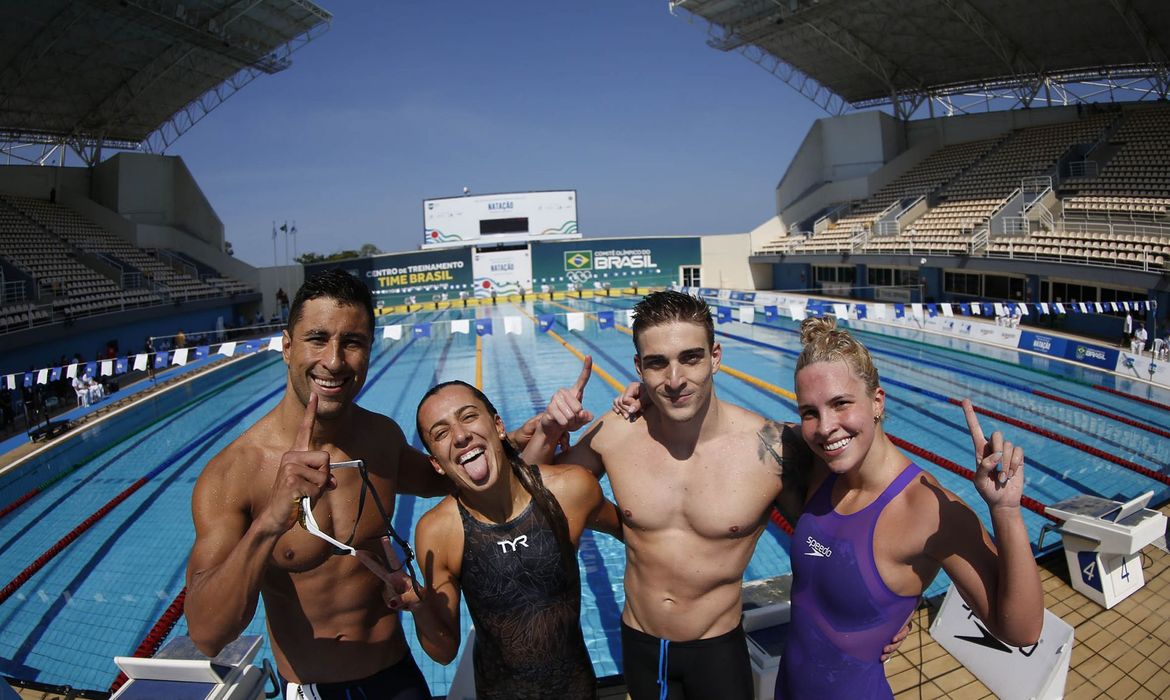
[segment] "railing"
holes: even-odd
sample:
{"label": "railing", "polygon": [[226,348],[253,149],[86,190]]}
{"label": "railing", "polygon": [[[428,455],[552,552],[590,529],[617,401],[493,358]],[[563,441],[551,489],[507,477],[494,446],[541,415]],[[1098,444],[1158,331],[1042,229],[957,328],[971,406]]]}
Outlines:
{"label": "railing", "polygon": [[852,209],[852,202],[846,202],[831,209],[822,216],[816,219],[813,226],[814,232],[819,232],[840,218],[849,214]]}
{"label": "railing", "polygon": [[1037,201],[1035,205],[1039,210],[1038,218],[1042,228],[1048,231],[1055,231],[1055,218],[1050,209],[1041,202]]}
{"label": "railing", "polygon": [[1097,162],[1093,160],[1083,160],[1081,161],[1074,161],[1069,163],[1069,171],[1070,177],[1086,178],[1097,177],[1099,172],[1099,167]]}
{"label": "railing", "polygon": [[982,229],[973,233],[970,238],[968,251],[970,255],[975,256],[985,254],[989,246],[990,236],[988,229]]}
{"label": "railing", "polygon": [[1083,221],[1071,220],[1066,217],[1060,223],[1060,230],[1075,233],[1093,233],[1127,235],[1160,235],[1170,237],[1170,225],[1165,225],[1153,223],[1143,224],[1138,223],[1084,220]]}
{"label": "railing", "polygon": [[865,248],[868,244],[869,236],[869,230],[860,226],[856,226],[852,229],[850,241],[850,252],[858,252]]}
{"label": "railing", "polygon": [[1137,260],[1125,259],[1119,256],[1111,258],[1097,257],[1091,257],[1084,254],[1074,254],[1060,248],[1054,253],[1026,252],[1015,251],[1011,241],[1007,241],[1009,246],[1008,251],[987,251],[986,258],[998,259],[1031,260],[1089,267],[1122,268],[1133,271],[1156,272],[1165,270],[1165,265],[1158,265],[1154,257],[1147,251],[1143,251],[1141,259]]}
{"label": "railing", "polygon": [[202,279],[196,266],[169,252],[159,249],[154,249],[153,251],[158,259],[169,266],[176,272],[186,275],[194,279]]}
{"label": "railing", "polygon": [[891,221],[880,221],[876,224],[875,233],[880,236],[897,236],[900,232],[900,228],[897,221],[889,220]]}
{"label": "railing", "polygon": [[6,304],[15,303],[22,303],[28,301],[27,294],[28,287],[25,281],[5,281],[0,289],[0,303]]}
{"label": "railing", "polygon": [[1053,184],[1051,176],[1037,176],[1022,178],[1020,189],[1023,192],[1032,192],[1039,193],[1052,188]]}
{"label": "railing", "polygon": [[1000,224],[998,234],[1005,236],[1027,236],[1030,230],[1028,218],[1021,216],[1005,216],[1000,219],[999,224]]}

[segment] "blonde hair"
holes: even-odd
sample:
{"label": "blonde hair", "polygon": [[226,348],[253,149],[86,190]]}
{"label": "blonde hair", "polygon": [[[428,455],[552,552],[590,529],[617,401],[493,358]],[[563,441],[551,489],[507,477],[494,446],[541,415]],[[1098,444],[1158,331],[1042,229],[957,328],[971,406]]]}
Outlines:
{"label": "blonde hair", "polygon": [[868,395],[873,396],[880,384],[878,372],[866,347],[852,336],[847,330],[837,328],[837,318],[831,314],[821,317],[811,317],[804,320],[800,325],[801,342],[803,349],[797,360],[794,375],[806,366],[818,362],[844,361],[854,374],[865,383]]}

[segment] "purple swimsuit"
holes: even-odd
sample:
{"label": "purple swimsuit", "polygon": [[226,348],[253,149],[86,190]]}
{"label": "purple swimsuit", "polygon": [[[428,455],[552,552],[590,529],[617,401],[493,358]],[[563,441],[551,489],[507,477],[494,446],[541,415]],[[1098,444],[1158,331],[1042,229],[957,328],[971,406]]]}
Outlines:
{"label": "purple swimsuit", "polygon": [[837,476],[831,474],[815,493],[797,522],[791,552],[793,575],[791,623],[788,642],[779,667],[775,695],[776,700],[803,700],[807,698],[893,698],[880,658],[883,649],[905,623],[917,605],[918,596],[900,596],[890,591],[880,576],[873,555],[873,533],[880,513],[922,470],[911,463],[874,502],[852,515],[834,513],[830,497]]}

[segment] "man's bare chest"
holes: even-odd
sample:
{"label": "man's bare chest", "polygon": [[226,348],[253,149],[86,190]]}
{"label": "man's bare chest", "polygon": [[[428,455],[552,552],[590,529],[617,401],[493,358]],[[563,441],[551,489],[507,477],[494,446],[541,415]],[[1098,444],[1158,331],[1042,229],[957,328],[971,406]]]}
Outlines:
{"label": "man's bare chest", "polygon": [[625,463],[607,469],[617,504],[628,527],[646,531],[677,529],[691,531],[705,538],[731,538],[743,536],[756,530],[778,492],[779,480],[756,463],[740,464],[698,455],[686,461],[639,461],[635,456]]}

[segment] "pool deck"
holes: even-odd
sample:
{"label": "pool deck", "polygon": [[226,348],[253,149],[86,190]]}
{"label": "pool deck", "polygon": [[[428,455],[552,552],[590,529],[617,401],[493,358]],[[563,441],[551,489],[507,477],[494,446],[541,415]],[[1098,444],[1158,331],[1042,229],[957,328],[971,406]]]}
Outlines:
{"label": "pool deck", "polygon": [[[1170,555],[1150,546],[1142,552],[1146,585],[1107,611],[1069,586],[1067,569],[1062,549],[1039,560],[1047,608],[1075,628],[1072,662],[1065,688],[1066,699],[1150,700],[1170,696],[1170,575]],[[937,608],[933,605],[922,605],[915,614],[911,634],[887,664],[887,676],[899,700],[948,698],[972,700],[997,697],[927,634]],[[22,689],[18,695],[27,700],[65,700],[65,694]],[[626,697],[623,688],[612,688],[600,693],[602,699]],[[1159,510],[1170,516],[1170,505]]]}
{"label": "pool deck", "polygon": [[[1039,562],[1047,609],[1075,628],[1072,662],[1065,689],[1065,697],[1073,699],[1112,699],[1121,700],[1170,697],[1170,575],[1170,555],[1150,546],[1142,552],[1146,585],[1108,611],[1070,587],[1063,550],[1044,556]],[[901,700],[943,698],[968,700],[997,697],[932,639],[927,631],[937,611],[937,605],[924,604],[914,615],[912,632],[887,665],[887,674],[896,697]],[[173,384],[180,378],[173,375],[156,383],[140,382],[117,397],[79,411],[82,424]],[[27,443],[0,455],[0,470],[44,443]],[[19,696],[27,700],[65,700],[73,695],[17,688]],[[601,690],[602,699],[626,697],[622,687]],[[208,368],[198,367],[183,373],[183,380]],[[1170,503],[1159,510],[1170,515]],[[115,670],[111,659],[111,679]]]}

